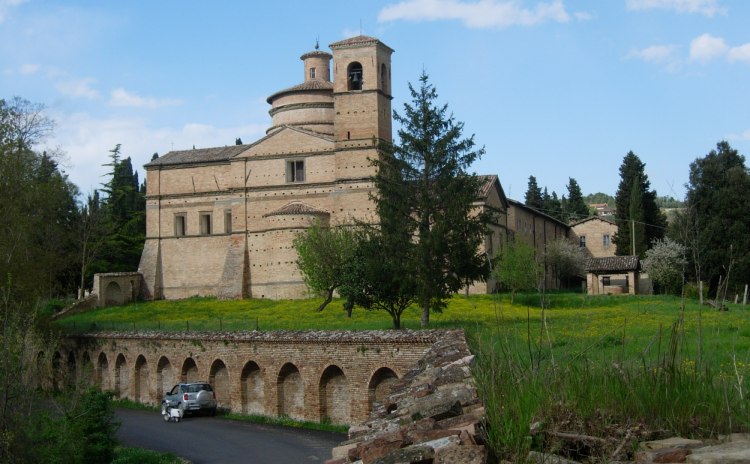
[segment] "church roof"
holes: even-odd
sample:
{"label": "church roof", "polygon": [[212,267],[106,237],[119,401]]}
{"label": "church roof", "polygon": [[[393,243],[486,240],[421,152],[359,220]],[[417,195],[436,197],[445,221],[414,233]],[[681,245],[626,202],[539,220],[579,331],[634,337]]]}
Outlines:
{"label": "church roof", "polygon": [[329,48],[333,49],[340,48],[353,48],[363,46],[371,45],[375,45],[379,44],[393,52],[391,48],[384,44],[379,40],[375,38],[368,36],[363,35],[359,35],[354,37],[348,38],[341,41],[335,42],[329,45]]}
{"label": "church roof", "polygon": [[486,200],[495,186],[497,187],[501,202],[502,202],[504,207],[507,208],[507,198],[505,195],[504,191],[497,175],[480,175],[476,176],[480,179],[481,185],[479,195],[479,199]]}
{"label": "church roof", "polygon": [[212,148],[196,149],[177,151],[172,151],[146,164],[146,168],[151,167],[182,164],[205,163],[226,161],[248,149],[248,145],[231,145],[233,146],[216,147]]}
{"label": "church roof", "polygon": [[315,51],[308,52],[304,54],[299,58],[303,60],[307,58],[313,57],[317,57],[332,58],[332,55],[324,51],[318,50],[313,50]]}
{"label": "church roof", "polygon": [[314,80],[309,80],[302,83],[279,91],[273,94],[266,99],[269,104],[276,98],[282,95],[290,93],[309,91],[322,91],[333,90],[333,82],[313,79]]}
{"label": "church roof", "polygon": [[587,272],[622,272],[639,270],[639,261],[637,256],[613,256],[609,257],[589,258],[586,263],[585,268]]}
{"label": "church roof", "polygon": [[278,209],[263,215],[263,217],[286,215],[329,215],[327,211],[320,210],[308,204],[299,201],[295,201],[287,204]]}
{"label": "church roof", "polygon": [[583,219],[576,221],[571,222],[571,227],[573,227],[592,220],[597,220],[614,225],[616,225],[617,224],[613,221],[599,216],[590,216]]}

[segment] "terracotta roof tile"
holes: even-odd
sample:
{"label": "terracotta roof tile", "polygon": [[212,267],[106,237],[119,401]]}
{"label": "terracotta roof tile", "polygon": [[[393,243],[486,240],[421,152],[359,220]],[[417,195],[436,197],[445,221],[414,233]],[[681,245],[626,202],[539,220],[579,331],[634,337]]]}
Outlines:
{"label": "terracotta roof tile", "polygon": [[586,263],[585,269],[590,272],[617,272],[634,271],[639,269],[639,261],[637,256],[615,256],[613,257],[609,257],[589,258]]}
{"label": "terracotta roof tile", "polygon": [[298,201],[291,202],[278,209],[263,215],[263,217],[286,215],[329,215],[329,213],[302,202]]}
{"label": "terracotta roof tile", "polygon": [[331,59],[332,55],[324,51],[318,50],[313,50],[315,51],[308,52],[304,54],[299,59],[304,60],[311,57],[322,57]]}
{"label": "terracotta roof tile", "polygon": [[330,49],[356,47],[370,45],[375,45],[379,44],[388,49],[394,51],[384,44],[379,40],[375,38],[368,36],[363,35],[359,35],[354,37],[348,38],[341,41],[335,42],[329,45]]}
{"label": "terracotta roof tile", "polygon": [[270,103],[276,98],[282,95],[290,93],[310,91],[333,91],[333,85],[330,81],[316,80],[309,80],[297,85],[278,91],[267,98],[267,102]]}
{"label": "terracotta roof tile", "polygon": [[234,145],[230,146],[176,151],[172,151],[146,164],[145,167],[150,167],[182,164],[205,163],[225,161],[239,154],[248,149],[248,145]]}

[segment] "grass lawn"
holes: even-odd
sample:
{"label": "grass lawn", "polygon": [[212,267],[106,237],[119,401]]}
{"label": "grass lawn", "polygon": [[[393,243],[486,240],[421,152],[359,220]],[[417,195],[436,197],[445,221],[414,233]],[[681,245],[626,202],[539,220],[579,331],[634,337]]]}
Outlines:
{"label": "grass lawn", "polygon": [[[524,344],[539,345],[540,336],[548,355],[617,357],[662,351],[667,347],[658,343],[661,332],[662,342],[680,315],[680,298],[664,296],[591,296],[570,293],[547,295],[547,308],[542,312],[539,295],[518,295],[513,305],[507,295],[454,296],[443,313],[431,315],[431,328],[463,327],[472,338],[502,334]],[[320,300],[218,300],[211,298],[191,298],[183,300],[140,302],[126,306],[103,308],[62,318],[56,324],[72,331],[107,330],[217,331],[222,330],[303,330],[307,329],[352,330],[390,329],[393,323],[385,312],[355,310],[351,319],[347,318],[341,301],[334,300],[322,313],[314,311]],[[691,358],[698,358],[698,326],[702,325],[703,357],[721,363],[728,362],[732,353],[744,363],[750,354],[750,325],[746,323],[750,310],[750,306],[729,305],[729,311],[720,312],[706,306],[700,311],[697,302],[688,299],[684,313],[685,355]],[[419,309],[410,307],[402,317],[403,328],[419,329]],[[543,312],[546,324],[540,324]]]}
{"label": "grass lawn", "polygon": [[[750,416],[745,379],[750,373],[750,306],[730,305],[728,311],[718,311],[688,299],[682,312],[680,298],[665,296],[592,296],[570,293],[546,295],[543,310],[539,294],[518,295],[512,305],[508,295],[455,296],[442,314],[431,314],[431,328],[464,328],[477,358],[475,377],[488,414],[488,442],[498,457],[521,460],[530,449],[553,451],[578,460],[632,458],[631,441],[648,438],[660,430],[667,435],[710,437],[731,432],[750,431]],[[168,330],[181,331],[322,329],[343,330],[388,329],[393,325],[387,313],[355,310],[351,319],[347,318],[341,301],[335,301],[322,312],[314,311],[320,300],[269,301],[265,300],[220,301],[206,297],[175,301],[142,302],[123,307],[101,309],[60,319],[56,324],[73,331],[104,330]],[[585,449],[551,437],[562,431],[608,438],[605,442]],[[403,328],[419,329],[419,309],[410,307],[402,316]]]}

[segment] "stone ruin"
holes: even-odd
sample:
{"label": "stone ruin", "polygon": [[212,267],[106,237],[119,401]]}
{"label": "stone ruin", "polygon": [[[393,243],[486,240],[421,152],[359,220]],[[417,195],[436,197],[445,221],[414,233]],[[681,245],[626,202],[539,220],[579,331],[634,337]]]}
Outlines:
{"label": "stone ruin", "polygon": [[478,396],[471,370],[473,358],[466,343],[463,330],[448,331],[425,353],[424,357],[395,384],[390,394],[374,407],[369,419],[364,425],[350,427],[349,439],[333,450],[331,459],[325,464],[338,464],[351,463],[374,464],[418,463],[485,464],[488,459],[488,450],[483,440],[484,407]]}

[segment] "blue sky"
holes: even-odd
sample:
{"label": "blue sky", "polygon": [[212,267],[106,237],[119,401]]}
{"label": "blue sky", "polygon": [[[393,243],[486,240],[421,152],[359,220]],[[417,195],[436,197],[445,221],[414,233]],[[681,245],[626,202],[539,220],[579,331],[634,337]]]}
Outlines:
{"label": "blue sky", "polygon": [[569,177],[576,178],[585,193],[616,191],[622,158],[631,149],[645,162],[650,181],[659,194],[683,197],[691,161],[708,153],[722,138],[747,156],[750,152],[750,3],[745,0],[461,0],[228,2],[170,1],[136,2],[0,0],[0,98],[18,96],[44,104],[57,123],[54,137],[45,143],[64,152],[63,165],[85,194],[101,184],[108,152],[117,142],[139,168],[156,152],[233,144],[237,136],[247,144],[263,135],[270,122],[266,96],[304,80],[300,55],[313,49],[317,37],[325,50],[328,44],[362,32],[380,39],[393,48],[393,107],[398,111],[409,98],[407,83],[416,81],[423,68],[427,71],[440,96],[487,154],[472,167],[479,174],[498,174],[508,196],[522,200],[530,174],[542,185],[563,195]]}

